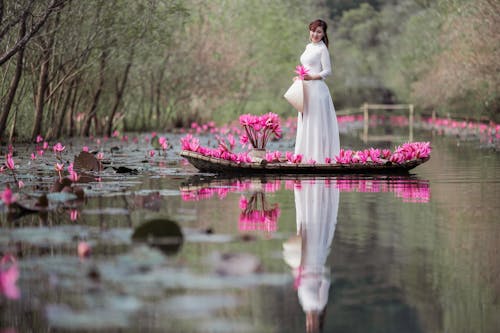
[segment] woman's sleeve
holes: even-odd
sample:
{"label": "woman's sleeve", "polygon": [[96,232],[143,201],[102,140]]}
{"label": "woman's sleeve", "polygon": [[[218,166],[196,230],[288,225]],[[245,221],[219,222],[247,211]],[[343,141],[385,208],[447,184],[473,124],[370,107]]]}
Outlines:
{"label": "woman's sleeve", "polygon": [[331,66],[330,56],[327,48],[325,46],[321,52],[321,59],[322,71],[318,74],[324,79],[331,74],[332,71]]}

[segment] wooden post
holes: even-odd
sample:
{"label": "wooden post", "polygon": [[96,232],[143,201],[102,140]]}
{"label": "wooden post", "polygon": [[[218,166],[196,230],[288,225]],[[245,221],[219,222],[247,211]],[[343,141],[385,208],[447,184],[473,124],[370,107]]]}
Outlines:
{"label": "wooden post", "polygon": [[413,132],[414,114],[414,108],[413,104],[410,104],[409,107],[409,141],[412,142],[413,140]]}
{"label": "wooden post", "polygon": [[368,108],[368,104],[366,103],[363,104],[364,122],[363,139],[364,143],[367,143],[368,139],[368,135],[369,119]]}

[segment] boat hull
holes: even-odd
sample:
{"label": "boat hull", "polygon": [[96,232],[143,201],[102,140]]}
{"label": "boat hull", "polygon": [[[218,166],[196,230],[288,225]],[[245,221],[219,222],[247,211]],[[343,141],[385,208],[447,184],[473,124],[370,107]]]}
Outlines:
{"label": "boat hull", "polygon": [[325,174],[360,173],[405,173],[430,159],[430,157],[397,163],[388,162],[383,164],[370,162],[364,163],[342,164],[311,164],[301,163],[297,164],[291,163],[269,163],[265,160],[259,163],[238,163],[218,158],[206,156],[196,152],[188,151],[182,151],[179,155],[185,158],[196,168],[200,171],[213,173],[252,174]]}

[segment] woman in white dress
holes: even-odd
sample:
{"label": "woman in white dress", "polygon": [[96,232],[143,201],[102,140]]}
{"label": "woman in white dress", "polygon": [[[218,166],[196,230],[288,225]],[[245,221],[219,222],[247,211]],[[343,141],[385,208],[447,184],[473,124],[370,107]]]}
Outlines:
{"label": "woman in white dress", "polygon": [[313,160],[317,163],[325,163],[325,159],[329,157],[332,161],[335,161],[334,157],[338,155],[340,150],[339,133],[336,115],[329,89],[324,80],[327,76],[331,74],[331,64],[328,48],[327,25],[323,20],[314,20],[309,26],[311,43],[307,45],[305,50],[300,59],[301,64],[309,71],[304,77],[304,108],[302,113],[298,117],[297,132],[295,148],[295,154],[301,154],[303,157],[302,162],[308,162]]}

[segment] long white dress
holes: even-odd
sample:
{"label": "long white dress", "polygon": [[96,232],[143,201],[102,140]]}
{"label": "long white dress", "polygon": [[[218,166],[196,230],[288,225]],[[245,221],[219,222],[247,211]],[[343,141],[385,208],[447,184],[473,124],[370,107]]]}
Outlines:
{"label": "long white dress", "polygon": [[304,81],[304,108],[303,113],[299,113],[298,118],[295,153],[303,155],[303,162],[308,162],[312,159],[318,163],[325,163],[325,158],[330,157],[333,163],[340,150],[339,135],[338,125],[334,105],[328,87],[324,81],[325,77],[331,74],[331,63],[328,49],[324,43],[321,41],[317,43],[309,43],[300,58],[301,64],[309,70],[309,74],[318,74],[324,79]]}

